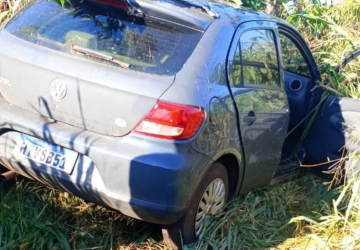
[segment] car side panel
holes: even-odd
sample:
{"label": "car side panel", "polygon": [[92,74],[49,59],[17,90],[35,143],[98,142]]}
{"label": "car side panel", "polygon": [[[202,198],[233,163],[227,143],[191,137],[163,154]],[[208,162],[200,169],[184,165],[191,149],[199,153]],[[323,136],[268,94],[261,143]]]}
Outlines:
{"label": "car side panel", "polygon": [[[230,93],[227,84],[226,70],[227,54],[235,31],[236,25],[226,16],[220,16],[216,21],[211,24],[203,36],[188,62],[176,76],[175,83],[161,96],[161,100],[200,106],[204,108],[206,112],[206,119],[199,133],[192,140],[192,144],[193,149],[215,160],[226,154],[232,154],[237,158],[240,169],[238,179],[240,180],[237,189],[239,190],[244,168],[243,167],[241,141],[240,142],[235,110],[227,104],[231,99]],[[203,174],[207,169],[202,169],[200,170]],[[200,180],[198,180],[198,183],[194,183],[196,188]]]}

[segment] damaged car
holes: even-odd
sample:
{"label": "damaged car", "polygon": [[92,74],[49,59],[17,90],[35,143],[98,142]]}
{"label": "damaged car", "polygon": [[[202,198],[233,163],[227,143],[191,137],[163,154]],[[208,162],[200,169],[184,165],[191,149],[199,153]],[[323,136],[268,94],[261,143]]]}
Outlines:
{"label": "damaged car", "polygon": [[[16,173],[113,209],[133,218],[161,225],[165,243],[175,249],[194,241],[203,235],[208,218],[220,212],[232,198],[269,184],[276,173],[287,168],[286,162],[316,162],[336,159],[346,140],[343,123],[360,119],[360,101],[332,96],[324,97],[322,88],[316,87],[322,79],[312,54],[303,38],[293,27],[284,21],[261,13],[216,2],[165,0],[71,0],[62,6],[54,1],[36,0],[26,6],[0,30],[0,163],[8,169],[2,176],[8,178]],[[310,123],[313,129],[305,136]],[[323,112],[314,112],[320,105]]]}

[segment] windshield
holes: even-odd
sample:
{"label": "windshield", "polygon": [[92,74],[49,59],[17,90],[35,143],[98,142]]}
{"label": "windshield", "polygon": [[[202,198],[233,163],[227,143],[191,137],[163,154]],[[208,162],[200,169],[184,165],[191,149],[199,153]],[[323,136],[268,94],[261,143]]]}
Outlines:
{"label": "windshield", "polygon": [[[116,0],[100,0],[92,1],[88,0],[76,1],[67,4],[63,8],[55,2],[42,0],[34,2],[20,12],[5,28],[8,32],[20,38],[39,45],[67,53],[71,53],[72,46],[79,46],[109,55],[116,60],[129,64],[131,70],[141,71],[154,74],[171,75],[179,71],[190,55],[200,39],[202,32],[162,20],[149,17],[142,18],[127,14],[126,5]],[[113,62],[87,56],[90,60],[95,60],[116,66]],[[86,56],[82,54],[76,53],[77,56]]]}

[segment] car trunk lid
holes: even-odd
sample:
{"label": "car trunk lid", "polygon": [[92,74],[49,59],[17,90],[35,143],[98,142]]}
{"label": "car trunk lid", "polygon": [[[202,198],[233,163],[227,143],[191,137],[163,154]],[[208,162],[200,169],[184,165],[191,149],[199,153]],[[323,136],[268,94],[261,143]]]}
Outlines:
{"label": "car trunk lid", "polygon": [[143,73],[123,70],[120,75],[118,68],[81,60],[46,49],[26,45],[25,42],[15,39],[4,39],[4,31],[0,38],[0,61],[1,93],[4,99],[15,105],[58,121],[93,131],[113,136],[121,136],[127,134],[154,105],[163,92],[173,83],[174,76],[143,75]]}
{"label": "car trunk lid", "polygon": [[55,3],[41,0],[30,4],[12,20],[8,24],[0,33],[0,69],[1,95],[9,102],[24,109],[38,113],[54,120],[111,136],[123,136],[130,132],[154,105],[159,98],[174,81],[174,76],[182,67],[200,39],[203,31],[157,18],[134,15],[116,5],[103,4],[99,2],[75,0],[64,8]]}

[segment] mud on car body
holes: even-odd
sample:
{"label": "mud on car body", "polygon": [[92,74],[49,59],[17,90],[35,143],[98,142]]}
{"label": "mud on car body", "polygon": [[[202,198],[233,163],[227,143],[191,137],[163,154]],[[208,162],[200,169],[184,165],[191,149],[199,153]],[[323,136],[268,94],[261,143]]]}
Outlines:
{"label": "mud on car body", "polygon": [[[128,216],[162,225],[165,242],[173,248],[192,242],[202,235],[208,217],[221,211],[232,197],[269,184],[282,159],[306,158],[311,140],[297,144],[310,120],[309,114],[321,100],[322,90],[314,87],[321,78],[309,49],[303,39],[294,28],[285,22],[258,12],[233,7],[217,2],[171,1],[72,0],[63,7],[52,1],[37,0],[31,3],[23,9],[0,30],[0,163],[10,170],[86,199],[116,209]],[[347,120],[339,102],[333,102],[337,117],[335,123]],[[320,123],[329,126],[319,118]]]}

